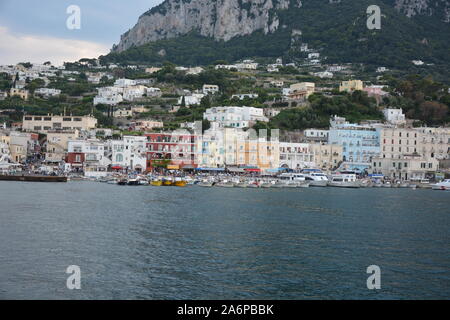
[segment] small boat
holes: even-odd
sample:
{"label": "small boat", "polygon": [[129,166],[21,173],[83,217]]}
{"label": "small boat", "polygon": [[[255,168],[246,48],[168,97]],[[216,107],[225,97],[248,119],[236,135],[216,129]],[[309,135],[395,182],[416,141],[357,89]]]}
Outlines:
{"label": "small boat", "polygon": [[231,181],[223,180],[225,181],[221,181],[216,184],[215,185],[215,186],[220,187],[230,188],[234,187],[234,183]]}
{"label": "small boat", "polygon": [[123,185],[121,186],[126,185],[127,185],[128,182],[127,179],[121,179],[116,183],[119,185]]}
{"label": "small boat", "polygon": [[132,186],[136,186],[140,184],[138,179],[136,178],[129,178],[127,182],[127,185]]}
{"label": "small boat", "polygon": [[153,186],[162,186],[163,183],[162,180],[152,180],[150,184]]}
{"label": "small boat", "polygon": [[197,183],[198,186],[203,187],[211,187],[215,184],[214,183],[213,181],[203,180],[204,181],[199,181],[201,182]]}
{"label": "small boat", "polygon": [[357,182],[356,174],[352,173],[339,173],[331,175],[331,179],[328,183],[328,185],[333,187],[354,188],[360,188],[360,185],[358,181]]}
{"label": "small boat", "polygon": [[162,184],[164,186],[171,186],[173,185],[173,181],[170,179],[163,179]]}
{"label": "small boat", "polygon": [[180,187],[184,187],[188,184],[187,183],[186,181],[179,178],[176,178],[174,183],[172,184],[175,186]]}
{"label": "small boat", "polygon": [[435,190],[450,190],[450,179],[449,179],[448,179],[443,180],[443,181],[432,185],[432,189]]}

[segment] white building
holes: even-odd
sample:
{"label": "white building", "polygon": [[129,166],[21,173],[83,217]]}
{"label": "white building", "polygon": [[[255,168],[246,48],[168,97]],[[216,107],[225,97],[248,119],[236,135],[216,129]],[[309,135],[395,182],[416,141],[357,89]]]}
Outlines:
{"label": "white building", "polygon": [[305,143],[299,143],[279,142],[280,154],[279,152],[280,160],[280,166],[297,170],[305,168],[313,168],[316,166],[314,162],[314,155],[311,149],[309,144]]}
{"label": "white building", "polygon": [[114,84],[115,87],[122,87],[135,86],[137,81],[128,79],[123,78],[119,79],[117,79]]}
{"label": "white building", "polygon": [[205,94],[195,93],[194,94],[183,96],[178,99],[178,105],[181,105],[183,102],[183,97],[186,106],[197,105],[199,105],[200,104],[203,97],[205,97]]}
{"label": "white building", "polygon": [[304,136],[308,139],[314,140],[321,141],[321,140],[326,141],[328,140],[329,132],[329,130],[315,129],[306,129],[308,130],[304,130]]}
{"label": "white building", "polygon": [[232,99],[236,98],[240,100],[249,99],[255,99],[259,97],[259,96],[260,95],[251,93],[249,94],[236,94],[232,95],[231,99]]}
{"label": "white building", "polygon": [[405,116],[403,113],[402,109],[397,109],[387,108],[382,111],[387,122],[391,124],[398,125],[405,124],[406,122]]}
{"label": "white building", "polygon": [[202,90],[203,94],[207,95],[208,94],[214,94],[219,92],[219,86],[215,85],[204,84]]}
{"label": "white building", "polygon": [[123,101],[123,97],[121,93],[122,92],[124,91],[119,88],[115,87],[101,87],[103,88],[98,88],[98,93],[96,97],[94,97],[94,102],[93,100],[94,105],[101,104],[112,105],[116,105],[121,102]]}
{"label": "white building", "polygon": [[130,170],[141,171],[145,171],[146,167],[146,142],[147,140],[145,136],[125,136],[120,140],[110,140],[111,159],[112,167],[128,168]]}
{"label": "white building", "polygon": [[246,128],[250,126],[257,121],[269,122],[268,118],[264,116],[264,109],[249,107],[244,107],[228,106],[226,107],[215,107],[207,109],[202,117],[212,122],[217,122],[220,127]]}
{"label": "white building", "polygon": [[49,88],[39,88],[34,91],[35,95],[41,95],[45,97],[53,97],[57,96],[61,94],[61,90],[57,89]]}

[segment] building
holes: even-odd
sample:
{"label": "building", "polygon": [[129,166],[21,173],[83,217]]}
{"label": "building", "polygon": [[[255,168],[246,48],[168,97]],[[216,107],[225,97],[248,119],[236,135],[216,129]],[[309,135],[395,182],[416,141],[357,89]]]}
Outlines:
{"label": "building", "polygon": [[304,134],[305,140],[309,141],[322,142],[328,142],[329,130],[315,129],[306,129],[305,131],[304,129]]}
{"label": "building", "polygon": [[419,180],[433,178],[439,168],[439,161],[436,159],[432,159],[424,157],[418,154],[406,154],[398,158],[385,158],[377,157],[373,159],[372,172],[376,174],[381,174],[390,179],[403,181],[404,180]]}
{"label": "building", "polygon": [[162,70],[162,68],[152,67],[148,68],[146,68],[145,71],[146,73],[153,74],[161,70]]}
{"label": "building", "polygon": [[231,99],[235,99],[234,98],[241,100],[248,99],[255,99],[259,97],[259,96],[260,95],[251,93],[249,94],[236,94],[232,95]]}
{"label": "building", "polygon": [[94,129],[97,125],[97,119],[92,116],[78,116],[50,115],[50,114],[45,116],[27,115],[23,116],[23,130],[28,131],[33,131],[43,133],[53,130],[78,130],[78,131]]}
{"label": "building", "polygon": [[54,131],[48,131],[47,134],[46,150],[45,155],[45,162],[54,162],[58,163],[64,160],[68,149],[68,141],[76,139],[79,137],[79,130],[65,130],[63,131],[59,130]]}
{"label": "building", "polygon": [[314,159],[314,155],[310,147],[310,144],[305,143],[301,143],[279,142],[280,155],[280,167],[293,169],[298,170],[306,168],[311,168],[315,167]]}
{"label": "building", "polygon": [[124,91],[119,88],[115,87],[102,87],[97,89],[98,93],[94,98],[93,103],[95,105],[101,104],[110,105],[116,105],[123,101],[123,97],[121,93],[122,92]]}
{"label": "building", "polygon": [[143,172],[146,170],[146,153],[147,149],[146,144],[146,136],[124,136],[119,140],[110,140],[110,149],[111,163],[112,169],[119,170],[127,170]]}
{"label": "building", "polygon": [[29,95],[29,91],[24,89],[15,88],[11,88],[10,91],[10,97],[17,96],[24,100],[28,100]]}
{"label": "building", "polygon": [[341,92],[352,92],[358,90],[362,91],[364,87],[363,84],[364,83],[360,80],[351,80],[347,81],[342,81],[340,85],[339,90]]}
{"label": "building", "polygon": [[186,106],[198,105],[202,102],[201,101],[205,95],[206,94],[196,93],[192,93],[194,94],[182,96],[178,100],[178,105],[182,105],[184,101],[184,105]]}
{"label": "building", "polygon": [[268,118],[264,116],[264,109],[251,107],[242,107],[230,106],[228,107],[215,107],[207,109],[204,114],[203,118],[212,122],[217,122],[220,127],[224,127],[245,128],[249,127],[257,121],[269,122]]}
{"label": "building", "polygon": [[328,144],[341,145],[342,147],[343,168],[351,170],[363,171],[371,167],[372,157],[377,157],[380,153],[380,129],[367,125],[350,124],[343,118],[334,117],[330,122],[331,126],[329,131]]}
{"label": "building", "polygon": [[196,135],[191,133],[186,130],[178,130],[168,133],[152,133],[146,134],[147,158],[146,156],[147,166],[147,170],[151,170],[158,167],[164,167],[172,169],[192,169],[197,167],[196,156]]}
{"label": "building", "polygon": [[134,122],[132,122],[132,124],[131,129],[137,131],[150,131],[154,129],[155,128],[160,128],[164,127],[164,126],[163,122],[159,121],[151,120],[138,120]]}
{"label": "building", "polygon": [[107,156],[107,151],[108,149],[104,142],[94,139],[89,140],[72,140],[68,141],[68,151],[65,160],[66,164],[70,164],[71,169],[75,171],[83,171],[86,177],[98,177],[107,175],[108,168],[111,164],[111,160]]}
{"label": "building", "polygon": [[406,119],[404,114],[403,113],[402,109],[399,109],[387,108],[382,110],[385,118],[388,123],[395,125],[402,125],[406,123]]}
{"label": "building", "polygon": [[335,169],[339,167],[343,160],[343,146],[339,145],[320,143],[312,143],[310,145],[311,153],[313,154],[315,166],[323,170],[330,171]]}
{"label": "building", "polygon": [[202,90],[203,94],[207,95],[210,94],[215,94],[219,92],[219,86],[215,85],[204,84]]}
{"label": "building", "polygon": [[45,97],[53,97],[58,96],[61,94],[61,90],[57,89],[49,88],[39,88],[34,91],[35,96],[36,95],[39,95]]}
{"label": "building", "polygon": [[302,100],[306,99],[312,94],[315,92],[315,84],[311,82],[304,82],[300,83],[292,84],[289,89],[290,89],[288,97],[291,100]]}

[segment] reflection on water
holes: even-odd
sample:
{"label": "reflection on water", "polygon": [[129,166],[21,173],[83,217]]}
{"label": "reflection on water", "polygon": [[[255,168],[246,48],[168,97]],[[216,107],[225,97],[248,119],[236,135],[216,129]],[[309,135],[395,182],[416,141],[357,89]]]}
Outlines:
{"label": "reflection on water", "polygon": [[[366,298],[373,299],[450,298],[450,194],[446,192],[402,189],[358,189],[320,188],[272,190],[188,187],[184,188],[132,187],[84,182],[70,182],[66,184],[52,184],[0,182],[0,298],[123,299],[311,299]],[[376,292],[366,289],[366,267],[373,264],[380,265],[382,274],[382,290]],[[77,264],[81,268],[82,290],[66,290],[66,267]]]}

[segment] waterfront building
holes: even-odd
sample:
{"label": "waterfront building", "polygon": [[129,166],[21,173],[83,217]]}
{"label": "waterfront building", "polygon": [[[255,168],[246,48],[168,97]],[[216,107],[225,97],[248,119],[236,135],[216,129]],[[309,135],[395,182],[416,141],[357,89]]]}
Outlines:
{"label": "waterfront building", "polygon": [[339,90],[341,92],[352,92],[358,90],[362,91],[364,87],[363,84],[364,83],[360,80],[351,80],[347,81],[342,81],[340,85]]}
{"label": "waterfront building", "polygon": [[47,131],[47,138],[46,144],[45,161],[48,162],[53,162],[58,163],[64,160],[68,149],[68,141],[76,139],[79,137],[79,130],[57,130],[55,131]]}
{"label": "waterfront building", "polygon": [[418,154],[405,154],[397,158],[388,158],[376,157],[371,160],[373,161],[372,168],[372,172],[376,174],[381,174],[394,180],[419,180],[433,178],[436,172],[439,168],[439,161],[434,158],[430,159]]}
{"label": "waterfront building", "polygon": [[91,115],[87,116],[79,116],[51,115],[49,114],[45,116],[27,115],[23,116],[23,130],[28,131],[33,131],[41,133],[45,133],[52,130],[79,130],[77,131],[94,129],[97,125],[97,119]]}
{"label": "waterfront building", "polygon": [[111,165],[111,160],[107,156],[107,151],[108,149],[104,142],[96,139],[90,139],[86,140],[72,140],[68,141],[68,151],[65,159],[65,163],[69,164],[71,169],[78,171],[82,170],[85,174],[85,176],[94,177],[105,176],[109,165]]}
{"label": "waterfront building", "polygon": [[343,149],[342,153],[343,157],[343,168],[362,171],[370,168],[372,158],[378,156],[380,153],[380,129],[369,125],[363,125],[351,124],[344,120],[345,118],[334,117],[330,122],[331,125],[329,133],[328,144],[341,145]]}
{"label": "waterfront building", "polygon": [[122,139],[116,140],[109,140],[109,147],[111,159],[111,164],[113,169],[122,170],[122,169],[142,172],[146,170],[147,163],[146,160],[147,152],[147,148],[146,144],[147,138],[144,136],[123,136]]}
{"label": "waterfront building", "polygon": [[174,169],[192,169],[197,167],[196,158],[196,135],[186,130],[177,130],[172,132],[156,133],[150,133],[145,135],[146,141],[146,161],[147,169],[150,170],[157,167],[166,167]]}
{"label": "waterfront building", "polygon": [[310,150],[314,157],[314,162],[316,167],[328,171],[333,170],[339,167],[343,160],[343,149],[342,145],[321,143],[311,143],[310,146]]}
{"label": "waterfront building", "polygon": [[279,142],[280,155],[280,167],[293,169],[298,170],[306,168],[314,168],[316,165],[314,161],[314,155],[308,143],[301,143]]}
{"label": "waterfront building", "polygon": [[257,121],[269,122],[268,118],[264,116],[264,109],[260,108],[248,107],[242,107],[230,106],[228,107],[215,107],[207,109],[203,115],[203,118],[208,120],[211,122],[217,122],[220,127],[224,127],[245,128],[249,127]]}

